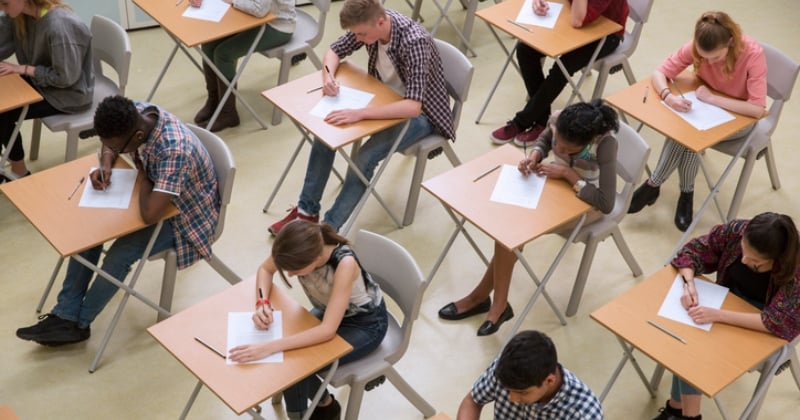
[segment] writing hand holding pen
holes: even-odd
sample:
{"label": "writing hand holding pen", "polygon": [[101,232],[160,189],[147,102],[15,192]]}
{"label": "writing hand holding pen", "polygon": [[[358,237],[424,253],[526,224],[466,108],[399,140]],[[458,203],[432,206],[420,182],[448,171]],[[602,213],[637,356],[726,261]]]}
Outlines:
{"label": "writing hand holding pen", "polygon": [[102,164],[101,167],[95,170],[90,173],[90,178],[92,185],[95,190],[105,190],[111,183],[111,178],[112,172],[109,165]]}
{"label": "writing hand holding pen", "polygon": [[534,0],[532,3],[533,13],[539,16],[546,16],[549,10],[549,3],[545,0]]}
{"label": "writing hand holding pen", "polygon": [[680,275],[681,275],[683,282],[683,292],[681,296],[681,303],[684,308],[688,310],[699,305],[699,301],[694,283],[694,272],[690,270],[685,271],[681,271]]}
{"label": "writing hand holding pen", "polygon": [[323,73],[323,94],[327,96],[337,96],[339,92],[339,84],[334,77],[328,66],[324,64]]}
{"label": "writing hand holding pen", "polygon": [[523,175],[527,176],[534,172],[537,172],[541,164],[542,157],[540,152],[537,148],[531,152],[529,156],[519,162],[518,169]]}

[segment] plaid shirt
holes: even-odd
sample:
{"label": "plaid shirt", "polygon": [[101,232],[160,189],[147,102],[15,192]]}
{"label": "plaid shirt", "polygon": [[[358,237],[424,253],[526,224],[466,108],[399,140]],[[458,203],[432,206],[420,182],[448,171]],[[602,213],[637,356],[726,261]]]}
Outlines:
{"label": "plaid shirt", "polygon": [[[403,15],[391,10],[386,10],[386,14],[391,20],[391,30],[388,54],[405,88],[405,98],[422,103],[422,112],[431,122],[437,132],[447,138],[455,140],[455,131],[453,127],[449,102],[440,55],[429,33],[420,25]],[[330,46],[340,59],[348,56],[366,44],[357,41],[354,34],[349,31]],[[376,67],[378,56],[378,42],[366,46],[369,57],[368,62],[368,73],[380,81],[381,79]]]}
{"label": "plaid shirt", "polygon": [[511,402],[508,397],[508,390],[500,384],[495,375],[496,366],[498,359],[495,359],[473,385],[471,392],[472,399],[481,406],[494,402],[494,420],[558,420],[562,419],[577,420],[603,420],[603,412],[600,403],[591,389],[567,369],[559,365],[563,379],[561,387],[549,402],[545,403],[519,404]]}
{"label": "plaid shirt", "polygon": [[136,102],[137,110],[141,113],[157,113],[157,121],[147,140],[134,154],[138,153],[148,178],[154,183],[153,190],[173,195],[173,203],[181,212],[172,219],[172,223],[179,270],[185,268],[202,258],[210,258],[214,232],[218,221],[220,204],[216,174],[211,159],[202,144],[191,131],[172,114],[150,104]]}

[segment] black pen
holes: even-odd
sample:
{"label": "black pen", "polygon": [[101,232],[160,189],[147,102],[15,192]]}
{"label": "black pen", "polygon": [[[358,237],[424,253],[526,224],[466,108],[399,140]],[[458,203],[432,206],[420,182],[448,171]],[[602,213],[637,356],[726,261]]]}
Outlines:
{"label": "black pen", "polygon": [[338,86],[338,84],[332,73],[330,71],[327,65],[324,66],[324,67],[331,80],[334,84],[334,85]]}
{"label": "black pen", "polygon": [[218,355],[224,359],[226,359],[226,356],[221,352],[216,349],[198,337],[194,337],[195,340],[204,346]]}
{"label": "black pen", "polygon": [[262,303],[261,307],[262,311],[262,312],[266,317],[266,311],[265,313],[264,306],[267,304],[264,302],[264,298],[263,293],[261,288],[259,286],[258,290],[259,294],[259,297]]}
{"label": "black pen", "polygon": [[649,86],[646,86],[642,102],[645,103],[646,103],[648,96],[649,90]]}
{"label": "black pen", "polygon": [[[686,288],[688,287],[688,283],[687,279],[682,275],[684,274],[679,274],[684,284],[684,288]],[[694,303],[694,299],[691,295],[691,293],[689,293],[690,298],[692,299],[692,303]]]}
{"label": "black pen", "polygon": [[68,200],[72,200],[71,199],[74,195],[85,180],[85,177],[81,177],[81,178],[71,193],[69,194],[68,199]]}
{"label": "black pen", "polygon": [[674,79],[670,79],[671,81],[671,82],[680,96],[681,98],[685,99],[685,97],[680,89]]}

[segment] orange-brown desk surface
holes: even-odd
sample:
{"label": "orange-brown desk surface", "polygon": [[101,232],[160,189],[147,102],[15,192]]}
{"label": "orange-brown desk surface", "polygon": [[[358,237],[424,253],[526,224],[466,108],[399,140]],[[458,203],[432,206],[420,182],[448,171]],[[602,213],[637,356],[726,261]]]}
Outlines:
{"label": "orange-brown desk surface", "polygon": [[[593,319],[664,367],[691,384],[706,395],[712,397],[782,347],[787,342],[773,335],[716,322],[709,332],[658,316],[657,313],[677,273],[670,264],[605,305],[590,314]],[[723,309],[757,313],[759,311],[730,292],[722,305]],[[684,344],[647,323],[652,320],[685,340]]]}
{"label": "orange-brown desk surface", "polygon": [[[141,218],[138,201],[141,179],[136,182],[129,207],[125,209],[93,208],[78,207],[86,183],[90,182],[88,173],[91,167],[97,167],[97,156],[93,154],[48,169],[14,181],[0,185],[0,189],[19,210],[53,246],[62,257],[69,256],[127,234],[141,229],[147,226]],[[178,209],[171,205],[163,218],[167,218],[178,214]],[[72,198],[68,197],[83,176],[85,179]],[[124,160],[118,158],[115,167],[130,167]]]}
{"label": "orange-brown desk surface", "polygon": [[0,113],[35,103],[41,101],[43,98],[33,87],[23,80],[21,76],[17,74],[7,74],[0,77],[0,92],[3,92],[0,96]]}
{"label": "orange-brown desk surface", "polygon": [[[338,335],[328,342],[305,348],[285,352],[283,363],[227,365],[225,360],[196,341],[196,336],[224,353],[226,348],[228,312],[253,310],[255,299],[255,277],[251,277],[149,328],[148,332],[166,349],[234,411],[239,414],[322,368],[352,350],[351,346]],[[284,337],[317,325],[319,321],[276,284],[268,298],[275,309],[283,311]]]}

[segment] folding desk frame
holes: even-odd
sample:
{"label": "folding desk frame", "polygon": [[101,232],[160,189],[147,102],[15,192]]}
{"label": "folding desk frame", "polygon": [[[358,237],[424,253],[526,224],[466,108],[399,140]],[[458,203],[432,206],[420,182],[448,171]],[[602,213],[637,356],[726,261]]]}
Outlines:
{"label": "folding desk frame", "polygon": [[6,168],[6,164],[11,150],[15,143],[21,127],[24,121],[28,111],[29,105],[27,104],[22,106],[22,110],[19,117],[16,122],[12,132],[11,137],[5,147],[5,149],[0,160],[0,175],[2,175],[9,179],[13,180],[19,178],[19,176],[11,170]]}
{"label": "folding desk frame", "polygon": [[[460,39],[459,49],[463,51],[467,50],[475,58],[477,55],[470,45],[470,40],[472,31],[474,24],[475,12],[477,8],[477,4],[479,0],[458,0],[466,12],[463,28],[459,29],[456,24],[452,21],[448,14],[454,0],[447,0],[443,7],[438,0],[432,0],[434,5],[440,14],[430,31],[431,36],[435,36],[436,32],[443,21],[446,21],[455,32]],[[421,6],[423,0],[415,0],[413,5],[412,20],[418,21],[422,21],[420,12]]]}

